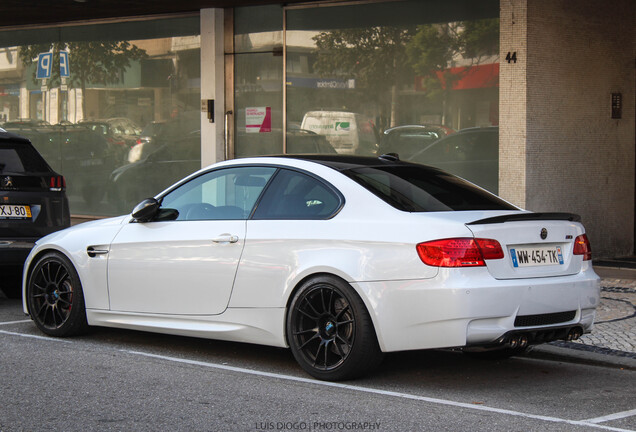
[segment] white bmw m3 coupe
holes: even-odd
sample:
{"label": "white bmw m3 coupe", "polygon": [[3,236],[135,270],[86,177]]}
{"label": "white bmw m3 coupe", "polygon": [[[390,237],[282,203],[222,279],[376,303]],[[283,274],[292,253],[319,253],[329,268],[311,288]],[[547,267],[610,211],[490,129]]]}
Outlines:
{"label": "white bmw m3 coupe", "polygon": [[91,326],[115,327],[243,342],[290,348],[301,367],[314,377],[327,380],[350,379],[367,373],[380,364],[384,352],[456,347],[472,352],[507,356],[520,353],[530,345],[561,339],[574,339],[592,329],[599,298],[599,279],[592,269],[590,244],[577,215],[566,213],[536,213],[524,211],[462,179],[433,168],[401,161],[393,155],[369,158],[327,155],[248,158],[221,162],[194,173],[153,198],[146,199],[128,215],[81,224],[41,238],[27,258],[23,279],[23,309],[46,335],[67,336],[84,332]]}

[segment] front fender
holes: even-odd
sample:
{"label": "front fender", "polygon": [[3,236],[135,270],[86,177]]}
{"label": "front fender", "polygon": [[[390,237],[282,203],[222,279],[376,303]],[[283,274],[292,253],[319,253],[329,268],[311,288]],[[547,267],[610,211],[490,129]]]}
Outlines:
{"label": "front fender", "polygon": [[110,244],[123,225],[128,220],[129,216],[120,217],[83,223],[54,233],[37,241],[35,246],[31,251],[25,262],[22,281],[23,309],[25,313],[29,314],[26,298],[26,291],[29,274],[39,258],[47,252],[54,251],[65,255],[73,264],[79,276],[83,289],[86,309],[109,309],[109,302],[107,284],[107,254],[90,257],[87,252],[89,245],[101,249],[108,249]]}

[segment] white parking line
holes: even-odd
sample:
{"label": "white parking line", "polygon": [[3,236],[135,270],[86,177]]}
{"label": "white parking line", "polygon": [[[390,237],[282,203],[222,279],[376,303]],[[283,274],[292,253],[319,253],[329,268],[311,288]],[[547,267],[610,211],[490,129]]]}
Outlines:
{"label": "white parking line", "polygon": [[[197,366],[240,373],[250,375],[328,387],[345,389],[351,391],[399,398],[468,409],[544,421],[582,426],[604,430],[620,432],[636,432],[634,430],[618,428],[602,425],[597,423],[636,415],[636,409],[589,420],[571,420],[548,416],[544,416],[497,408],[423,396],[358,386],[333,382],[320,381],[313,379],[281,374],[248,369],[220,364],[172,357],[137,351],[131,350],[120,350],[118,351],[132,355]],[[0,330],[0,334],[37,339],[56,342],[73,343],[72,340],[25,334]]]}
{"label": "white parking line", "polygon": [[586,420],[584,421],[591,423],[598,423],[615,420],[633,416],[636,416],[636,409],[632,409],[634,410],[625,411],[604,416]]}
{"label": "white parking line", "polygon": [[72,341],[70,340],[44,336],[25,334],[13,332],[8,331],[0,330],[0,334],[3,334],[15,336],[30,338],[55,342],[72,343]]}
{"label": "white parking line", "polygon": [[12,324],[25,323],[33,321],[29,319],[25,319],[27,320],[12,321],[6,322],[0,322],[0,325],[8,325]]}
{"label": "white parking line", "polygon": [[585,426],[605,430],[624,432],[635,432],[632,430],[612,427],[598,424],[587,421],[582,421],[563,419],[554,417],[531,414],[480,405],[476,405],[448,400],[370,388],[338,383],[322,381],[312,379],[293,376],[248,369],[225,365],[185,359],[129,350],[120,350],[123,352],[134,355],[199,366],[258,376],[323,386],[340,388],[353,391],[420,401],[436,404],[445,405],[520,417],[557,423],[563,423],[580,426]]}

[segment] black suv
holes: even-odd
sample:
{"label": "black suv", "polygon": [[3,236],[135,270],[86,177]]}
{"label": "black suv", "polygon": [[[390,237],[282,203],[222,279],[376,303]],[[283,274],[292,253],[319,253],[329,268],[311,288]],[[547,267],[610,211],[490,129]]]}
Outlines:
{"label": "black suv", "polygon": [[68,227],[70,223],[70,217],[68,201],[65,191],[66,187],[64,178],[51,168],[28,140],[0,129],[0,270],[2,274],[0,281],[0,287],[8,298],[19,298],[21,294],[21,272],[24,261],[37,239],[55,231]]}

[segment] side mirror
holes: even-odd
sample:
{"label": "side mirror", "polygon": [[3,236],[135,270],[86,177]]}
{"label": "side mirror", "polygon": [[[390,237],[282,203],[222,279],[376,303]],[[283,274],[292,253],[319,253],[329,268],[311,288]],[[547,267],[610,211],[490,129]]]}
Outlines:
{"label": "side mirror", "polygon": [[132,217],[138,222],[147,222],[153,219],[159,210],[160,206],[159,202],[154,198],[147,198],[135,206],[132,212]]}

